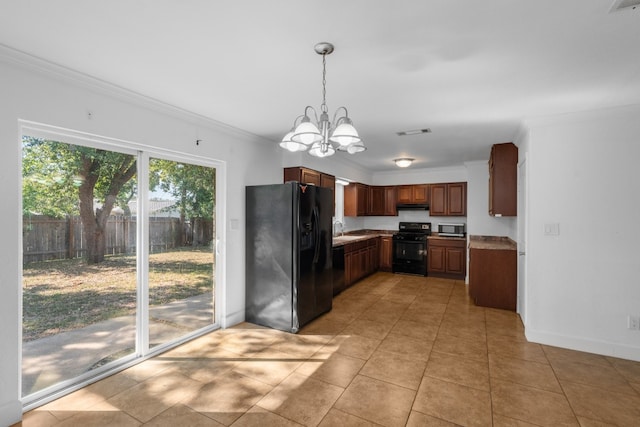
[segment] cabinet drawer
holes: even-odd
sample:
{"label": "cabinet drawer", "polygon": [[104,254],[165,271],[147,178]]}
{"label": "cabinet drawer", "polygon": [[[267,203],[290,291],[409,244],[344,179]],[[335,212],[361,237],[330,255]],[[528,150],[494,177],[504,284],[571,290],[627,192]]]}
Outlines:
{"label": "cabinet drawer", "polygon": [[428,245],[432,247],[449,247],[466,248],[466,240],[450,239],[428,239]]}

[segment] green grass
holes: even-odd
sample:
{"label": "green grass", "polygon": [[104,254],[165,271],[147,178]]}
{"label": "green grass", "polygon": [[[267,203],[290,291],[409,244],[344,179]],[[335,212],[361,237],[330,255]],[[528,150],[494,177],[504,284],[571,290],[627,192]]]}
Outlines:
{"label": "green grass", "polygon": [[[83,327],[115,317],[134,314],[136,307],[136,256],[108,256],[102,264],[88,265],[82,260],[59,260],[28,264],[23,268],[23,341],[30,341],[58,333]],[[213,255],[210,248],[189,248],[150,255],[149,276],[149,297],[151,306],[164,304],[213,290]]]}

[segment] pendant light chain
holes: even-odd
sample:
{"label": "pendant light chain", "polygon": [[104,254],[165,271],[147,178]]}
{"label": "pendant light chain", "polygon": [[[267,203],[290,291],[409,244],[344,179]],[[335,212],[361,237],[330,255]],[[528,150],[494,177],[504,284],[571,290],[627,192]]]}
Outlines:
{"label": "pendant light chain", "polygon": [[323,64],[323,73],[322,77],[323,93],[323,101],[321,107],[322,112],[328,113],[328,108],[326,102],[326,54],[322,54]]}

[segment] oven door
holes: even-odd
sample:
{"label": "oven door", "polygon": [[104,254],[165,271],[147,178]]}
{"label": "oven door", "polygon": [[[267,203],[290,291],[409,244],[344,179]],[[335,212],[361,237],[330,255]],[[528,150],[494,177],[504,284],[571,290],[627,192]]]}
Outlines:
{"label": "oven door", "polygon": [[427,271],[427,240],[405,240],[393,239],[393,258],[392,271],[395,273],[409,273],[413,274],[426,275]]}
{"label": "oven door", "polygon": [[424,241],[393,240],[393,262],[419,262],[425,259],[426,253],[426,246]]}

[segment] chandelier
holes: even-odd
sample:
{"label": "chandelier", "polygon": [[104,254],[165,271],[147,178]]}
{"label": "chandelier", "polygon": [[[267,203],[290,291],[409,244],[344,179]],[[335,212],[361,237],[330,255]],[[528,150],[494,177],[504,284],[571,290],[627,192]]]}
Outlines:
{"label": "chandelier", "polygon": [[[298,116],[294,121],[293,127],[283,138],[279,146],[292,152],[309,150],[309,154],[318,157],[326,157],[335,154],[336,150],[352,154],[364,151],[366,148],[348,116],[348,110],[344,107],[339,107],[334,114],[333,122],[329,121],[328,109],[326,103],[326,56],[334,52],[334,47],[331,43],[323,42],[315,45],[314,50],[322,56],[323,69],[322,80],[322,101],[319,121],[316,110],[311,106],[306,107],[303,115]],[[344,111],[344,115],[339,117],[337,112]],[[315,120],[311,120],[309,112]]]}

